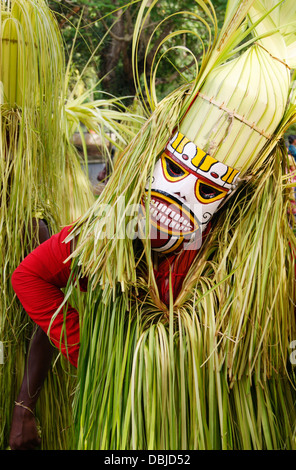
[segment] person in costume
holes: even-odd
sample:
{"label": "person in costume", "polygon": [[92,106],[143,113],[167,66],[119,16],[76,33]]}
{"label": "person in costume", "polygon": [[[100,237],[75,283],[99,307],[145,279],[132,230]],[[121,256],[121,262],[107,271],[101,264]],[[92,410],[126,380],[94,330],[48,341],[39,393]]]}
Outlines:
{"label": "person in costume", "polygon": [[[206,227],[211,216],[234,186],[238,172],[217,161],[199,149],[181,134],[177,133],[168,144],[155,169],[152,195],[151,236],[152,249],[161,254],[159,266],[155,271],[161,301],[169,306],[169,275],[171,271],[173,295],[176,299],[182,288],[182,284],[202,242],[202,232],[206,232]],[[45,333],[49,333],[50,340],[70,362],[77,369],[80,342],[79,335],[79,315],[76,309],[67,303],[66,317],[60,307],[64,301],[64,295],[61,289],[66,288],[71,276],[71,256],[74,241],[64,242],[71,232],[71,226],[67,226],[58,233],[42,243],[26,257],[12,275],[12,285],[23,307],[30,317]],[[33,397],[28,396],[27,388],[24,384],[20,393],[21,402],[27,412],[29,420],[27,434],[27,449],[41,443],[36,434],[33,412],[47,372],[51,364],[52,352],[51,346],[46,344],[47,348],[39,351],[44,360],[40,371],[33,365],[29,367],[27,380],[31,385],[31,389],[36,390]],[[87,278],[79,281],[81,290],[87,291]],[[15,448],[16,437],[11,436],[11,448]],[[187,238],[188,246],[179,248]],[[193,235],[194,241],[189,242]],[[190,211],[190,205],[195,211]],[[197,164],[191,164],[192,160]]]}
{"label": "person in costume", "polygon": [[[231,198],[250,170],[254,171],[259,168],[276,145],[281,132],[276,132],[286,110],[290,89],[290,71],[287,54],[280,34],[272,29],[273,36],[270,44],[265,44],[264,38],[258,40],[239,57],[209,69],[204,81],[201,80],[189,103],[184,99],[185,111],[166,142],[165,148],[159,151],[159,143],[155,144],[155,153],[150,162],[150,175],[147,169],[137,196],[140,207],[138,223],[139,234],[150,241],[158,299],[164,310],[182,294],[183,283],[211,228],[210,223],[216,212]],[[83,228],[91,229],[96,223],[101,231],[101,217],[95,213],[100,214],[101,206],[109,198],[108,185],[93,208],[74,224],[63,229],[28,255],[12,275],[12,285],[24,308],[33,320],[48,334],[51,341],[74,366],[78,367],[80,347],[80,325],[79,312],[66,302],[62,289],[67,288],[70,282],[79,282],[81,290],[87,290],[94,274],[86,267],[87,244],[94,246],[99,257],[103,242],[97,242],[99,233],[94,231],[88,238],[84,236]],[[237,27],[248,13],[251,23],[259,19],[258,2],[249,2],[245,11],[238,9],[233,11],[229,7],[226,23],[228,27],[235,21]],[[119,180],[133,150],[138,143],[136,138],[133,145],[123,153],[116,164],[110,182]],[[269,27],[270,16],[256,26],[258,35],[265,34]],[[278,49],[278,40],[283,47],[283,56],[277,57],[271,45]],[[72,269],[71,260],[76,257],[81,262],[76,271]],[[264,78],[269,81],[272,73],[272,90],[265,89]],[[262,82],[258,88],[258,78],[253,71],[260,69]],[[138,161],[138,166],[131,178],[136,178],[142,162]],[[247,75],[244,65],[247,61],[252,65]],[[265,6],[268,11],[274,4],[267,1]],[[225,41],[224,30],[220,43]],[[222,90],[226,82],[228,90]]]}
{"label": "person in costume", "polygon": [[[172,274],[174,299],[177,297],[182,287],[182,282],[201,244],[202,236],[210,218],[226,196],[231,192],[239,172],[218,162],[186,139],[182,134],[177,133],[168,144],[154,171],[151,198],[152,208],[150,233],[152,249],[168,256],[163,256],[158,268],[155,272],[161,299],[165,304],[169,305],[168,290],[169,270]],[[71,255],[74,241],[64,242],[71,232],[71,226],[67,226],[38,247],[26,257],[12,275],[12,285],[26,312],[45,332],[50,331],[50,339],[69,360],[71,364],[77,367],[79,348],[79,319],[78,312],[68,304],[67,306],[65,339],[61,341],[64,324],[64,316],[62,310],[51,323],[52,317],[63,303],[64,295],[61,290],[67,286],[71,273]],[[82,290],[86,291],[88,280],[84,279],[79,282]],[[181,245],[188,239],[186,248]],[[193,235],[194,241],[190,241]]]}

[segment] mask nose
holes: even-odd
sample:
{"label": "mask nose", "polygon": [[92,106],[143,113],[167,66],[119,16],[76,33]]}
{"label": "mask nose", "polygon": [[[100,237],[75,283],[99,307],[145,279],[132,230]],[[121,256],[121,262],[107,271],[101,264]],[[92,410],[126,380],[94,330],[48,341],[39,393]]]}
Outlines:
{"label": "mask nose", "polygon": [[187,202],[187,199],[185,195],[180,193],[181,192],[175,192],[172,194],[174,194]]}

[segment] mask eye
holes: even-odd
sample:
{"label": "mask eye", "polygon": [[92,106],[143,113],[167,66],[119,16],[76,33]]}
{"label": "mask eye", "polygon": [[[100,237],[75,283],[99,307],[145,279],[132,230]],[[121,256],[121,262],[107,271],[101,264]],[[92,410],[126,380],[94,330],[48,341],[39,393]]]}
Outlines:
{"label": "mask eye", "polygon": [[214,202],[222,199],[226,196],[228,191],[221,188],[221,190],[214,186],[203,181],[198,179],[196,185],[195,192],[196,190],[196,196],[199,201],[205,204]]}
{"label": "mask eye", "polygon": [[177,177],[184,176],[185,174],[185,172],[182,167],[181,167],[171,160],[167,158],[165,158],[166,167],[168,174],[172,177]]}
{"label": "mask eye", "polygon": [[220,191],[217,189],[204,183],[201,183],[199,186],[199,191],[202,198],[207,199],[212,199],[222,194],[222,191]]}
{"label": "mask eye", "polygon": [[167,156],[167,155],[163,154],[161,159],[162,161],[162,165],[163,171],[165,176],[168,181],[173,182],[179,181],[188,176],[189,172],[180,165]]}

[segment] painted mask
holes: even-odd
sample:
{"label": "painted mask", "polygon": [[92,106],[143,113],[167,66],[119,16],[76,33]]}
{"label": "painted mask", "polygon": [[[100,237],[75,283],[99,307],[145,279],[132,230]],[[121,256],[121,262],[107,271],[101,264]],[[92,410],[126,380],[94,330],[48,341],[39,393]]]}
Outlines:
{"label": "painted mask", "polygon": [[199,148],[181,133],[177,132],[169,142],[155,166],[151,182],[150,231],[151,245],[153,250],[165,253],[174,252],[182,248],[189,249],[196,249],[200,247],[202,240],[202,234],[205,230],[210,220],[226,196],[234,189],[239,171],[220,162]]}

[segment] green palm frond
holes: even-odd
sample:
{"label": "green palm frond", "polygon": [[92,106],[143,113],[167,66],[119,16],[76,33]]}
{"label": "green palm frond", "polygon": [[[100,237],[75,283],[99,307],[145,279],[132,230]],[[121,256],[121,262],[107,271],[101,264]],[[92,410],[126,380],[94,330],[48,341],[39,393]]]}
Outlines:
{"label": "green palm frond", "polygon": [[[284,131],[295,119],[295,105],[288,67],[282,63],[284,90],[277,99],[285,101],[282,110],[274,121],[272,112],[271,138],[254,151],[255,160],[236,148],[237,156],[243,159],[245,179],[218,214],[206,241],[190,269],[179,297],[166,308],[160,301],[155,281],[148,238],[138,243],[125,236],[129,219],[126,208],[139,204],[155,162],[175,128],[185,127],[189,103],[198,103],[196,96],[206,86],[212,87],[208,79],[224,70],[234,61],[246,71],[245,56],[251,63],[270,62],[261,46],[252,44],[263,35],[249,39],[249,35],[255,32],[257,24],[248,23],[248,14],[255,1],[228,1],[224,25],[219,33],[216,29],[214,10],[210,2],[196,1],[208,16],[209,29],[214,28],[212,43],[206,47],[194,81],[183,86],[158,102],[154,77],[144,79],[144,90],[152,113],[140,131],[119,156],[112,177],[100,197],[76,224],[74,234],[79,236],[77,247],[72,256],[74,274],[90,277],[86,308],[81,314],[81,348],[78,371],[79,387],[75,396],[75,437],[72,448],[87,449],[295,449],[295,380],[293,367],[288,359],[291,341],[295,338],[294,293],[295,273],[294,266],[295,238],[288,216],[290,191],[286,181],[286,151],[280,139]],[[138,39],[146,14],[157,2],[143,1],[136,26],[133,54],[137,55]],[[241,74],[235,77],[235,87],[239,89]],[[135,67],[136,81],[140,87],[140,77]],[[270,93],[266,107],[272,106]],[[268,16],[263,11],[262,21]],[[200,118],[205,121],[205,111]]]}
{"label": "green palm frond", "polygon": [[[138,285],[123,294],[118,286],[114,295],[111,289],[98,288],[88,293],[87,306],[82,315],[81,349],[79,361],[79,391],[75,396],[76,437],[72,446],[79,449],[158,450],[205,449],[295,449],[295,376],[288,359],[290,344],[296,333],[293,296],[294,268],[292,253],[295,249],[295,238],[287,220],[288,192],[282,184],[281,154],[277,153],[264,170],[259,173],[255,181],[249,183],[221,215],[200,255],[191,267],[184,289],[177,300],[165,311],[156,306],[147,273],[145,278],[138,276]],[[145,273],[144,266],[139,272]]]}
{"label": "green palm frond", "polygon": [[[33,218],[42,219],[47,223],[50,233],[58,232],[62,226],[72,223],[94,203],[95,199],[88,177],[82,168],[82,160],[72,142],[73,133],[83,124],[88,128],[102,134],[104,140],[110,129],[114,131],[117,147],[127,143],[134,135],[132,124],[146,120],[127,112],[121,102],[109,96],[103,101],[91,101],[91,90],[83,95],[74,99],[68,90],[68,75],[70,68],[66,66],[62,39],[55,17],[44,0],[12,0],[7,2],[1,2],[0,13],[0,110],[0,260],[1,268],[0,339],[4,354],[4,364],[0,364],[1,388],[0,413],[0,448],[6,448],[8,440],[13,406],[21,381],[25,363],[25,355],[32,332],[32,323],[21,307],[13,291],[10,280],[12,273],[24,257],[33,247]],[[43,448],[67,449],[72,430],[71,399],[76,382],[74,372],[57,356],[41,396],[37,411],[42,427]],[[74,300],[83,305],[83,301],[79,296]]]}

